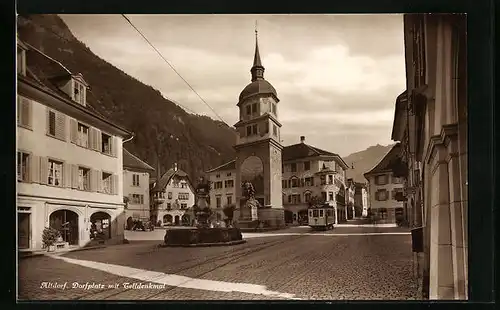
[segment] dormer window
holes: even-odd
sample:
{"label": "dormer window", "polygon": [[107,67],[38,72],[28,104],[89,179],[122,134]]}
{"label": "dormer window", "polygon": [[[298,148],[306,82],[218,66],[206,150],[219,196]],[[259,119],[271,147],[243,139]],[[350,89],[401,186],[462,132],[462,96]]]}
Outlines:
{"label": "dormer window", "polygon": [[82,84],[74,80],[73,83],[73,100],[83,105],[85,105],[85,86]]}
{"label": "dormer window", "polygon": [[23,76],[26,75],[26,54],[24,49],[18,46],[17,49],[17,73],[23,75]]}

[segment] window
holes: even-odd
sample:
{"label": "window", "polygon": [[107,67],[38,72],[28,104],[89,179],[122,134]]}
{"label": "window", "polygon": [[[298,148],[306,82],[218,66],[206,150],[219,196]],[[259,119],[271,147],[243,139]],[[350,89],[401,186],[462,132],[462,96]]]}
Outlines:
{"label": "window", "polygon": [[86,126],[80,123],[78,123],[78,130],[77,141],[77,145],[88,148],[87,147],[89,146],[89,127]]}
{"label": "window", "polygon": [[313,210],[313,217],[318,217],[319,212],[318,211],[320,210]]}
{"label": "window", "polygon": [[220,178],[220,174],[216,174],[216,178]]}
{"label": "window", "polygon": [[230,205],[232,204],[232,196],[227,196],[227,204]]}
{"label": "window", "polygon": [[48,184],[51,185],[58,186],[62,186],[62,171],[63,163],[52,160],[48,160],[48,169],[49,167],[48,176]]}
{"label": "window", "polygon": [[107,173],[103,172],[102,174],[102,178],[103,192],[109,194],[113,193],[112,192],[112,188],[111,184],[112,174]]}
{"label": "window", "polygon": [[387,176],[385,175],[378,175],[380,176],[376,176],[375,181],[376,185],[386,185],[387,183]]}
{"label": "window", "polygon": [[144,195],[140,194],[133,194],[132,197],[132,203],[137,204],[144,204]]}
{"label": "window", "polygon": [[172,199],[172,192],[168,192],[167,197],[168,199]]}
{"label": "window", "polygon": [[271,108],[272,113],[276,115],[277,113],[276,108],[276,104],[274,103],[272,103]]}
{"label": "window", "polygon": [[312,177],[306,177],[304,180],[304,186],[314,186],[314,181],[313,183],[314,178]]}
{"label": "window", "polygon": [[29,172],[28,174],[29,168],[29,154],[22,152],[17,152],[17,167],[18,181],[25,182],[29,181],[28,180]]}
{"label": "window", "polygon": [[258,128],[257,124],[253,124],[255,125],[252,125],[252,134],[254,135],[258,135]]}
{"label": "window", "polygon": [[217,197],[216,198],[216,207],[219,208],[221,207],[221,197],[219,196]]}
{"label": "window", "polygon": [[139,180],[139,174],[134,174],[132,175],[133,177],[133,186],[138,186],[140,185]]}
{"label": "window", "polygon": [[383,189],[384,190],[378,190],[375,194],[376,197],[375,197],[377,201],[384,201],[388,199],[388,194],[387,190]]}
{"label": "window", "polygon": [[311,194],[310,192],[306,192],[304,195],[304,201],[307,203],[311,201]]}
{"label": "window", "polygon": [[246,136],[251,136],[252,134],[252,126],[247,126],[246,129]]}
{"label": "window", "polygon": [[228,172],[226,175],[229,177],[230,175],[231,177],[231,172]]}
{"label": "window", "polygon": [[326,177],[325,175],[321,175],[320,178],[320,185],[325,185],[326,183]]}
{"label": "window", "polygon": [[225,188],[230,188],[234,187],[234,181],[232,180],[225,180],[224,184]]}
{"label": "window", "polygon": [[328,182],[329,184],[333,184],[334,183],[333,180],[333,175],[329,175],[328,178]]}
{"label": "window", "polygon": [[277,137],[277,126],[273,124],[273,135]]}
{"label": "window", "polygon": [[111,136],[107,135],[108,134],[101,133],[102,137],[102,147],[101,149],[103,153],[111,155]]}
{"label": "window", "polygon": [[288,183],[287,180],[282,180],[282,188],[287,188]]}
{"label": "window", "polygon": [[75,101],[83,105],[85,105],[85,89],[84,85],[78,82],[74,81],[73,97],[74,101]]}
{"label": "window", "polygon": [[323,192],[322,191],[321,196],[322,201],[327,201],[327,192]]}
{"label": "window", "polygon": [[17,106],[17,117],[18,125],[23,127],[30,128],[32,123],[31,110],[32,106],[30,105],[32,104],[30,100],[26,98],[19,96],[18,95]]}
{"label": "window", "polygon": [[178,200],[189,200],[189,193],[178,193]]}
{"label": "window", "polygon": [[181,209],[187,209],[187,203],[181,203]]}
{"label": "window", "polygon": [[385,208],[380,208],[379,211],[379,215],[381,219],[387,219],[387,209]]}
{"label": "window", "polygon": [[254,103],[252,105],[252,114],[256,114],[258,113],[257,109],[257,105],[258,104]]}
{"label": "window", "polygon": [[401,188],[395,188],[392,192],[392,200],[397,200],[397,197],[396,197],[398,193],[403,193],[403,189]]}
{"label": "window", "polygon": [[252,113],[251,109],[251,105],[247,105],[246,108],[246,115],[251,115]]}
{"label": "window", "polygon": [[78,170],[78,189],[80,190],[89,191],[90,189],[90,169],[82,167],[79,167]]}
{"label": "window", "polygon": [[167,210],[171,210],[172,208],[170,201],[168,204],[167,202],[167,208],[166,206]]}
{"label": "window", "polygon": [[292,163],[291,166],[291,172],[297,172],[297,164],[296,163]]}
{"label": "window", "polygon": [[291,203],[294,204],[300,204],[301,202],[301,196],[298,194],[295,194],[291,195]]}
{"label": "window", "polygon": [[49,118],[48,131],[50,135],[55,136],[56,130],[56,112],[54,111],[49,111]]}
{"label": "window", "polygon": [[299,187],[299,180],[300,179],[295,178],[291,179],[291,187]]}
{"label": "window", "polygon": [[396,177],[392,177],[392,183],[395,184],[401,184],[402,182],[401,178]]}
{"label": "window", "polygon": [[304,163],[304,170],[306,171],[310,170],[310,163],[311,162],[307,161],[305,162]]}
{"label": "window", "polygon": [[329,192],[329,201],[333,201],[334,199],[334,193],[333,192]]}
{"label": "window", "polygon": [[323,217],[324,215],[324,210],[319,210],[319,217]]}
{"label": "window", "polygon": [[184,189],[185,188],[187,188],[187,184],[184,182],[180,182],[180,187]]}

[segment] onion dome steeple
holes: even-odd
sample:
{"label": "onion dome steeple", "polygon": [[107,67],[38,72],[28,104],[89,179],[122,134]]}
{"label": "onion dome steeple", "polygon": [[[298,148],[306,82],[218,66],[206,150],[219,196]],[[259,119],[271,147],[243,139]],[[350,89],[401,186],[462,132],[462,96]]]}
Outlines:
{"label": "onion dome steeple", "polygon": [[256,43],[255,48],[255,52],[253,65],[251,69],[252,76],[252,80],[251,81],[253,82],[259,79],[264,79],[264,76],[263,76],[265,68],[262,65],[258,44],[258,33],[257,29],[255,29]]}

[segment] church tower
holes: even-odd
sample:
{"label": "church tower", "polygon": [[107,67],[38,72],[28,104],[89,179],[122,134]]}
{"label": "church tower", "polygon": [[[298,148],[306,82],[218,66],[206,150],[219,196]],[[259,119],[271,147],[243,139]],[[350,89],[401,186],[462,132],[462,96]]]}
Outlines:
{"label": "church tower", "polygon": [[[278,120],[278,104],[279,100],[275,88],[263,78],[265,69],[261,61],[256,30],[256,37],[254,61],[251,70],[251,83],[246,86],[241,93],[237,105],[239,109],[239,121],[234,125],[237,131],[237,140],[234,147],[236,151],[236,202],[240,208],[240,222],[259,220],[266,220],[274,226],[280,226],[284,224],[284,216],[282,202],[282,151],[283,147],[280,142],[280,130],[282,126]],[[254,211],[251,215],[245,212],[243,206],[245,200],[242,194],[242,182],[251,182],[255,190],[255,198],[259,201],[258,214]]]}

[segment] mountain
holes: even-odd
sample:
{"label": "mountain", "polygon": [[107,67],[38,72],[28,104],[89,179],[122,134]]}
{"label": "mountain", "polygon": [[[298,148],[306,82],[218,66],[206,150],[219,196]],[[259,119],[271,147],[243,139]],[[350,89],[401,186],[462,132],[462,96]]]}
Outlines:
{"label": "mountain", "polygon": [[343,158],[346,163],[350,166],[353,165],[355,169],[347,169],[347,178],[353,178],[355,182],[360,182],[364,183],[368,181],[363,177],[363,174],[373,168],[387,153],[392,148],[394,144],[383,146],[378,144],[374,146],[371,146],[365,150],[353,153]]}
{"label": "mountain", "polygon": [[58,15],[30,15],[18,17],[18,33],[20,39],[61,63],[73,73],[82,73],[91,88],[87,93],[87,103],[95,110],[112,121],[135,133],[135,138],[124,145],[129,151],[154,167],[158,168],[157,153],[162,173],[172,167],[175,162],[190,176],[191,180],[195,180],[207,170],[234,159],[235,155],[233,147],[236,137],[236,131],[222,122],[214,120],[206,116],[189,114],[173,102],[163,97],[159,91],[130,76],[94,54],[86,45],[75,38],[68,27]]}

